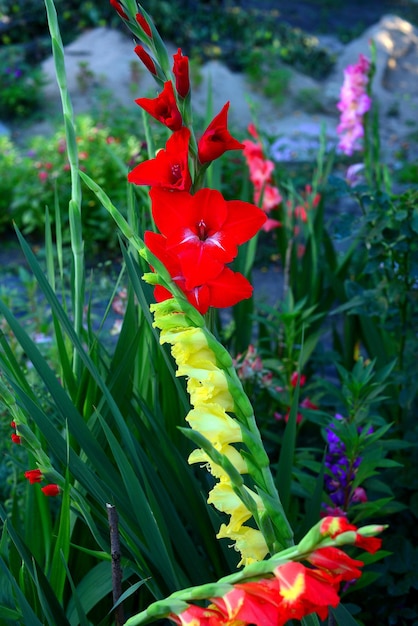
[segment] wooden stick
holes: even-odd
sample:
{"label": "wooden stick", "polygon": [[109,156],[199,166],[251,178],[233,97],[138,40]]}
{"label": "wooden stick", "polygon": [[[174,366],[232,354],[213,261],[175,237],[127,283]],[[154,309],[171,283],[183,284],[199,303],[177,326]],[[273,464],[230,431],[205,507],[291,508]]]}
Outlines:
{"label": "wooden stick", "polygon": [[[113,601],[114,605],[117,602],[122,594],[122,571],[120,561],[121,557],[120,550],[120,543],[118,527],[118,518],[117,511],[115,506],[107,503],[106,506],[110,532],[110,540],[112,563],[112,579]],[[125,622],[122,602],[115,610],[115,626],[122,626]]]}

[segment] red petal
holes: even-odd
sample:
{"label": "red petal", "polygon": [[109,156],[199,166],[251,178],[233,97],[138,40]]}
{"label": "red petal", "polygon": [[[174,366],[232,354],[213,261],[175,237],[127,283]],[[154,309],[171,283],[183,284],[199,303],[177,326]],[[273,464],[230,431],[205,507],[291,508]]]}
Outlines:
{"label": "red petal", "polygon": [[217,259],[210,248],[202,242],[193,242],[176,249],[182,270],[182,272],[186,280],[186,289],[191,289],[214,279],[221,273],[224,267],[225,263]]}
{"label": "red petal", "polygon": [[241,274],[233,271],[225,267],[221,274],[214,280],[208,284],[210,291],[210,305],[217,308],[222,308],[232,306],[244,299],[250,298],[253,292],[253,288],[249,281]]}
{"label": "red petal", "polygon": [[171,239],[181,237],[184,227],[189,225],[193,211],[193,196],[186,192],[173,193],[169,191],[153,187],[150,191],[150,197],[152,201],[152,212],[157,228],[162,234]]}
{"label": "red petal", "polygon": [[231,238],[239,245],[251,239],[260,229],[266,221],[266,216],[264,212],[254,205],[243,201],[234,200],[227,202],[228,208],[228,218],[223,228],[226,237]]}

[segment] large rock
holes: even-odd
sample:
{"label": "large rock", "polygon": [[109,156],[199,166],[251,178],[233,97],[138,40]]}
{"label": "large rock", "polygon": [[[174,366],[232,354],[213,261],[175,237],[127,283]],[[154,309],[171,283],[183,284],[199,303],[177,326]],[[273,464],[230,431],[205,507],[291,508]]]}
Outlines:
{"label": "large rock", "polygon": [[[97,100],[97,88],[101,89],[110,103],[118,103],[126,107],[136,107],[134,99],[145,95],[153,90],[156,94],[156,84],[134,53],[135,44],[131,38],[116,30],[102,27],[86,31],[65,48],[65,63],[68,87],[76,113],[88,111]],[[59,92],[56,77],[53,57],[49,57],[42,64],[42,69],[48,82],[45,88],[45,95],[52,105],[59,102]]]}

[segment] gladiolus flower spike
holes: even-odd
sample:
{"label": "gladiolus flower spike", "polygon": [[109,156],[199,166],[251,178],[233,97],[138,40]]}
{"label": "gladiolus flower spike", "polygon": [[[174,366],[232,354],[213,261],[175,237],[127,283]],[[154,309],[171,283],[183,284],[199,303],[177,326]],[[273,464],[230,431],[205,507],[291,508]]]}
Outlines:
{"label": "gladiolus flower spike", "polygon": [[[162,601],[158,601],[127,622],[127,626],[139,626],[153,619],[167,617],[176,624],[194,626],[200,625],[215,626],[248,626],[256,624],[266,626],[283,626],[291,619],[300,620],[314,612],[322,620],[327,619],[329,607],[337,607],[340,601],[339,594],[341,584],[348,580],[359,579],[363,563],[346,555],[337,545],[353,544],[353,536],[365,536],[381,541],[374,536],[383,530],[382,526],[373,526],[361,528],[354,527],[351,535],[346,532],[347,524],[345,518],[330,518],[317,524],[300,543],[278,553],[266,560],[249,564],[242,570],[224,577],[215,583],[210,583],[180,591]],[[193,604],[195,599],[207,599],[208,606],[204,607]],[[316,537],[316,544],[313,540],[313,530]]]}

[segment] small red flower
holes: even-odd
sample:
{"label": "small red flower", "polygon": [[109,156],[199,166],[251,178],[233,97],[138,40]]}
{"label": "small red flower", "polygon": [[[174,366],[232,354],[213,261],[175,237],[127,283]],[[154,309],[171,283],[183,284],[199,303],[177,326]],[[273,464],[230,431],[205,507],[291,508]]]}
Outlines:
{"label": "small red flower", "polygon": [[143,63],[148,70],[155,76],[157,75],[157,71],[154,60],[152,58],[145,50],[142,45],[137,45],[134,49],[134,51]]}
{"label": "small red flower", "polygon": [[306,376],[302,374],[299,378],[299,373],[295,371],[296,372],[293,372],[291,376],[290,383],[292,387],[296,387],[298,383],[298,378],[300,387],[304,386],[306,382]]}
{"label": "small red flower", "polygon": [[60,491],[60,489],[58,485],[54,484],[49,484],[41,488],[41,490],[44,494],[45,496],[52,497],[59,495]]}
{"label": "small red flower", "polygon": [[174,63],[173,68],[173,72],[175,77],[176,85],[176,90],[178,94],[181,98],[185,98],[188,94],[190,90],[189,67],[189,60],[187,56],[183,56],[180,47],[177,53],[173,54]]}
{"label": "small red flower", "polygon": [[43,477],[41,470],[37,469],[32,469],[34,470],[29,470],[24,473],[25,477],[29,480],[30,484],[38,483],[42,481]]}
{"label": "small red flower", "polygon": [[247,241],[256,234],[265,221],[266,217],[262,210],[249,203],[241,201],[226,201],[218,190],[202,189],[193,195],[185,192],[174,193],[153,187],[150,194],[154,219],[159,230],[167,239],[166,250],[172,252],[178,257],[182,273],[186,280],[186,289],[192,289],[217,277],[223,269],[225,264],[231,262],[237,255],[239,245]]}
{"label": "small red flower", "polygon": [[135,18],[137,22],[144,32],[149,38],[152,38],[152,32],[150,27],[146,19],[141,13],[137,13],[135,17]]}
{"label": "small red flower", "polygon": [[128,175],[128,181],[138,185],[148,185],[154,187],[160,187],[180,191],[189,191],[192,184],[188,163],[188,153],[190,134],[189,128],[184,127],[173,133],[167,142],[165,149],[158,152],[155,159],[148,160],[141,163],[132,170]]}
{"label": "small red flower", "polygon": [[154,99],[144,98],[140,98],[134,101],[153,117],[173,131],[179,130],[182,126],[182,118],[176,102],[173,85],[171,81],[165,82],[163,91]]}
{"label": "small red flower", "polygon": [[129,20],[129,18],[127,14],[124,11],[119,1],[117,0],[110,0],[110,3],[112,7],[116,10],[120,17],[121,17],[126,20]]}
{"label": "small red flower", "polygon": [[227,117],[229,106],[228,101],[217,116],[211,122],[203,134],[198,144],[198,156],[201,163],[207,163],[216,159],[222,155],[225,151],[230,150],[243,149],[244,145],[230,135],[227,126]]}
{"label": "small red flower", "polygon": [[11,421],[10,426],[11,428],[16,429],[16,423],[13,419],[13,421]]}
{"label": "small red flower", "polygon": [[18,435],[14,433],[11,435],[11,439],[13,443],[17,444],[21,444],[21,436]]}

